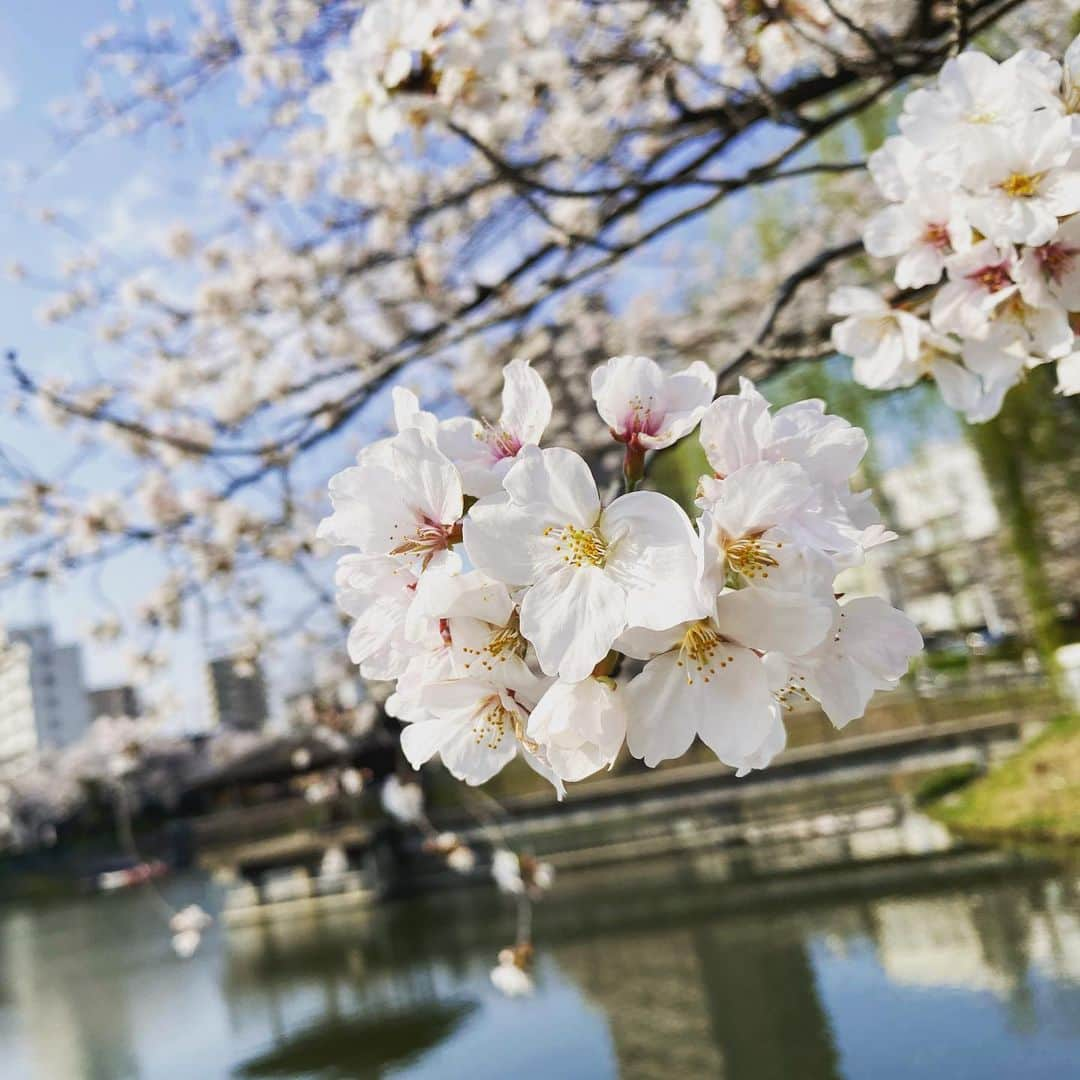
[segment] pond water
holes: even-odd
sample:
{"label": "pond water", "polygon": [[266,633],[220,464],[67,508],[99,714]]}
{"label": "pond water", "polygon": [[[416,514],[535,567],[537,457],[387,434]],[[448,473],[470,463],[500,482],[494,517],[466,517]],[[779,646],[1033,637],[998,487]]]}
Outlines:
{"label": "pond water", "polygon": [[[493,991],[488,974],[495,952],[513,936],[513,912],[493,891],[478,887],[361,913],[293,920],[257,930],[212,929],[192,960],[175,959],[152,896],[138,892],[0,910],[0,1076],[46,1080],[239,1077],[630,1078],[724,1077],[739,1080],[887,1080],[912,1077],[1061,1079],[1080,1075],[1080,873],[1031,869],[950,856],[912,861],[852,878],[819,876],[731,888],[711,876],[707,859],[565,875],[537,915],[537,990],[531,999],[506,1000]],[[172,903],[220,901],[207,881],[177,878],[165,886]]]}

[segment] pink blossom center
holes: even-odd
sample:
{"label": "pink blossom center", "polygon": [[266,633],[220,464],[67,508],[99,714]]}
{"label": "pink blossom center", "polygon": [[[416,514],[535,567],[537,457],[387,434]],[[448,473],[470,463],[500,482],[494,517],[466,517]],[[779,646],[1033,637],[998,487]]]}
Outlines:
{"label": "pink blossom center", "polygon": [[1056,243],[1052,242],[1035,249],[1035,255],[1044,273],[1056,283],[1060,283],[1065,276],[1071,272],[1077,254],[1080,254],[1080,248],[1073,247],[1063,243]]}
{"label": "pink blossom center", "polygon": [[949,248],[950,244],[950,238],[946,225],[942,223],[928,223],[922,237],[924,243],[938,250],[943,250]]}
{"label": "pink blossom center", "polygon": [[990,293],[995,293],[1013,284],[1008,265],[1004,263],[986,265],[966,275],[967,279],[973,282]]}
{"label": "pink blossom center", "polygon": [[522,447],[522,443],[516,435],[485,422],[484,430],[480,436],[487,444],[495,461],[516,456]]}
{"label": "pink blossom center", "polygon": [[651,397],[647,403],[636,397],[629,402],[629,410],[622,422],[622,436],[628,441],[637,435],[656,435],[661,429],[664,418],[663,412],[658,410],[654,413]]}
{"label": "pink blossom center", "polygon": [[425,562],[437,551],[449,548],[455,536],[456,525],[446,525],[424,516],[419,520],[414,531],[400,539],[390,550],[390,555],[425,555]]}

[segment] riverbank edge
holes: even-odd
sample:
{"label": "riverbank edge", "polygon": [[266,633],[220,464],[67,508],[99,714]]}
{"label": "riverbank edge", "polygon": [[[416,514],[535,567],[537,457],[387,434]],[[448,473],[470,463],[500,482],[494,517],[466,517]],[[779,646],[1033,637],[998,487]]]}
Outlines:
{"label": "riverbank edge", "polygon": [[1080,713],[1066,713],[1051,720],[1044,731],[991,771],[926,803],[922,810],[961,839],[980,844],[1051,847],[1074,852],[1080,845]]}

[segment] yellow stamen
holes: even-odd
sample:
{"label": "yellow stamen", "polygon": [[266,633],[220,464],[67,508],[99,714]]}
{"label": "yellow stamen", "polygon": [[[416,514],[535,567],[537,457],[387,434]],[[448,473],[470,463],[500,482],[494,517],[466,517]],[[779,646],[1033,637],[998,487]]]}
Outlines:
{"label": "yellow stamen", "polygon": [[486,701],[476,715],[473,728],[474,740],[477,745],[484,744],[489,749],[495,750],[499,747],[508,727],[513,728],[513,718],[496,696]]}
{"label": "yellow stamen", "polygon": [[798,675],[791,678],[787,684],[773,694],[777,701],[785,711],[792,712],[795,706],[791,701],[792,697],[808,702],[812,699],[804,684],[806,680],[806,675]]}
{"label": "yellow stamen", "polygon": [[691,625],[684,633],[679,646],[677,666],[684,667],[688,685],[693,685],[696,675],[701,677],[705,683],[709,683],[711,677],[717,674],[716,663],[723,669],[734,660],[734,656],[725,653],[718,659],[714,658],[717,650],[722,648],[726,649],[726,642],[708,620],[699,620]]}
{"label": "yellow stamen", "polygon": [[752,579],[759,575],[767,579],[769,569],[779,566],[779,561],[766,549],[771,547],[780,550],[783,546],[781,542],[774,543],[768,542],[759,537],[743,537],[724,544],[725,556],[730,569],[748,579]]}
{"label": "yellow stamen", "polygon": [[539,744],[526,735],[523,717],[515,710],[507,710],[498,696],[492,696],[483,702],[474,719],[473,732],[475,743],[492,750],[498,749],[508,728],[525,749],[532,753],[539,752]]}
{"label": "yellow stamen", "polygon": [[608,554],[608,543],[596,529],[581,529],[571,525],[567,525],[560,529],[550,526],[544,529],[543,536],[557,539],[554,550],[559,553],[564,562],[576,567],[581,567],[586,565],[603,566]]}
{"label": "yellow stamen", "polygon": [[[496,630],[485,645],[478,649],[463,646],[463,652],[479,659],[482,666],[488,671],[493,670],[494,666],[512,656],[524,659],[527,649],[527,641],[520,633],[518,612],[514,610],[507,625]],[[473,662],[468,659],[464,665],[467,670]]]}
{"label": "yellow stamen", "polygon": [[1038,194],[1039,184],[1042,178],[1042,173],[1028,174],[1017,173],[1011,175],[998,186],[1007,196],[1015,198],[1029,198]]}

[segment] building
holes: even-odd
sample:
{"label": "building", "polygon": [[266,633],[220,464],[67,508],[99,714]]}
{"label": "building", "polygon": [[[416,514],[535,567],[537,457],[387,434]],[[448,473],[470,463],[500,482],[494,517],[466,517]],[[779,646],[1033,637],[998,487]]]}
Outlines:
{"label": "building", "polygon": [[142,714],[135,688],[129,685],[119,685],[111,687],[101,688],[90,691],[88,696],[91,715],[94,719],[101,716],[118,717],[122,716],[133,718]]}
{"label": "building", "polygon": [[964,441],[931,443],[909,463],[889,471],[882,479],[882,492],[890,507],[892,524],[901,537],[886,556],[891,558],[905,609],[926,633],[984,628],[996,635],[1016,630],[1019,597],[1004,594],[986,570],[1008,558],[999,541],[1001,525],[990,488],[975,451]]}
{"label": "building", "polygon": [[32,698],[30,647],[22,642],[9,642],[0,637],[0,779],[18,773],[24,762],[34,754],[39,746]]}
{"label": "building", "polygon": [[78,741],[89,728],[91,717],[83,676],[81,647],[77,645],[58,645],[53,638],[51,626],[40,625],[11,630],[8,635],[11,642],[24,644],[29,650],[29,666],[32,706],[38,748],[60,748]]}
{"label": "building", "polygon": [[[876,502],[887,525],[899,535],[896,541],[871,550],[865,565],[844,573],[837,587],[851,595],[874,593],[885,596],[908,613],[927,636],[986,631],[995,636],[1028,633],[1030,616],[1019,572],[988,481],[975,451],[965,440],[929,442],[907,463],[885,472],[877,486]],[[1063,496],[1061,479],[1050,469],[1033,470],[1031,485],[1048,527],[1045,568],[1064,621],[1080,614],[1080,554],[1075,543],[1079,528],[1075,495]]]}
{"label": "building", "polygon": [[237,730],[260,731],[268,719],[268,703],[266,685],[259,663],[246,659],[224,657],[212,661],[208,666],[209,694],[212,722]]}

